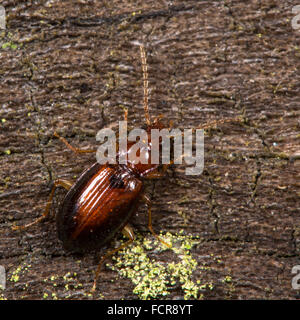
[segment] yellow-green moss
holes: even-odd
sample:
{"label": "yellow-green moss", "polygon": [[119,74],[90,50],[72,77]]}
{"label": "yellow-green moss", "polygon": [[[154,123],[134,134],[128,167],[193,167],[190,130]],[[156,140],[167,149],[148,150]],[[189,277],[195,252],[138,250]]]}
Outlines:
{"label": "yellow-green moss", "polygon": [[[172,244],[172,248],[170,249],[158,241],[153,239],[142,239],[140,236],[131,246],[127,247],[118,253],[119,254],[112,259],[116,261],[113,266],[108,264],[113,270],[115,270],[123,277],[129,278],[135,286],[132,292],[142,299],[150,299],[154,298],[167,297],[174,286],[180,285],[184,295],[184,299],[198,298],[199,288],[199,284],[193,280],[193,273],[197,266],[197,261],[191,256],[191,248],[200,241],[191,236],[185,235],[182,231],[174,235],[167,233],[159,236],[166,242]],[[163,252],[171,249],[173,258],[171,262],[162,262],[150,258],[149,251]],[[175,263],[174,260],[180,260]]]}
{"label": "yellow-green moss", "polygon": [[[55,300],[61,298],[60,293],[56,292],[52,292],[52,287],[54,287],[57,291],[57,288],[62,287],[64,288],[64,291],[60,292],[63,294],[63,298],[66,299],[70,298],[72,295],[72,291],[76,291],[77,292],[83,287],[82,283],[79,282],[77,278],[77,274],[76,272],[70,273],[72,272],[68,272],[64,275],[51,275],[50,277],[43,279],[44,285],[45,290],[43,294],[43,299],[51,299]],[[82,296],[86,296],[86,292],[82,291]],[[66,292],[67,292],[71,293],[65,296]]]}
{"label": "yellow-green moss", "polygon": [[0,300],[7,300],[7,299],[1,292],[0,295]]}
{"label": "yellow-green moss", "polygon": [[18,44],[15,43],[11,41],[3,43],[1,47],[3,48],[1,49],[6,49],[8,48],[14,50],[16,50],[18,48]]}
{"label": "yellow-green moss", "polygon": [[231,283],[232,281],[232,277],[229,275],[225,276],[225,278],[223,280],[223,282],[227,283]]}
{"label": "yellow-green moss", "polygon": [[12,273],[10,278],[8,279],[12,282],[18,282],[20,278],[20,275],[25,272],[29,270],[28,269],[32,266],[30,265],[25,264],[18,266]]}

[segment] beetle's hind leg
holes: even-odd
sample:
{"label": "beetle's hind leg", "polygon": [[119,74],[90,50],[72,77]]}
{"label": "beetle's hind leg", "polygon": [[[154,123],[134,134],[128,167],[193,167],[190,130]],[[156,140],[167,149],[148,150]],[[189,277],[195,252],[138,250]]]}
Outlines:
{"label": "beetle's hind leg", "polygon": [[152,226],[152,222],[151,205],[152,207],[151,200],[145,195],[142,196],[142,202],[143,200],[146,204],[148,211],[148,227],[153,236],[164,245],[168,247],[168,248],[172,248],[172,246],[168,243],[167,243],[158,236],[154,231]]}
{"label": "beetle's hind leg", "polygon": [[98,279],[101,268],[105,260],[109,257],[113,255],[120,250],[124,248],[134,241],[135,239],[134,233],[131,227],[127,224],[122,230],[123,235],[128,238],[130,239],[128,240],[117,248],[110,251],[105,254],[101,259],[98,265],[96,272],[94,281],[93,286],[91,291],[94,292],[96,288],[97,279]]}
{"label": "beetle's hind leg", "polygon": [[59,180],[54,181],[54,185],[53,186],[45,209],[42,215],[42,216],[39,217],[32,222],[22,226],[13,226],[12,229],[15,230],[20,230],[25,229],[32,226],[33,225],[38,223],[48,216],[56,188],[59,186],[61,186],[68,190],[71,188],[72,184],[72,183],[66,180],[59,179]]}

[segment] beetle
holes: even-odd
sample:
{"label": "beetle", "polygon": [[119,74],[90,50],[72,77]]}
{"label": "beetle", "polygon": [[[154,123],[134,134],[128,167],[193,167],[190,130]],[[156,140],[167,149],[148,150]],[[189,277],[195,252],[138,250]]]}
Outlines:
{"label": "beetle", "polygon": [[[65,249],[73,252],[84,251],[99,248],[111,240],[120,231],[130,239],[102,257],[97,269],[92,290],[94,292],[101,266],[106,258],[128,245],[135,239],[132,229],[128,224],[130,218],[142,202],[146,203],[148,210],[148,226],[152,234],[167,247],[171,246],[162,240],[154,231],[152,227],[151,210],[151,202],[144,192],[143,180],[162,177],[166,171],[167,165],[163,165],[163,171],[158,170],[162,166],[158,164],[151,164],[149,156],[149,162],[145,164],[130,161],[126,164],[100,164],[96,162],[82,173],[74,184],[66,180],[59,179],[55,181],[43,215],[27,225],[13,227],[14,230],[27,228],[44,219],[49,213],[55,191],[58,186],[64,187],[68,191],[56,216],[58,237],[62,242]],[[150,129],[161,129],[166,127],[158,118],[151,122],[148,105],[148,75],[146,57],[144,46],[140,45],[140,51],[142,63],[144,95],[144,108],[148,137],[148,141],[151,142]],[[68,148],[77,153],[84,153],[95,152],[95,150],[83,150],[73,147],[62,137],[55,132],[54,136],[60,139]],[[128,142],[127,154],[132,153],[132,142]],[[127,109],[123,117],[127,122]],[[151,144],[149,142],[149,150],[151,154]]]}

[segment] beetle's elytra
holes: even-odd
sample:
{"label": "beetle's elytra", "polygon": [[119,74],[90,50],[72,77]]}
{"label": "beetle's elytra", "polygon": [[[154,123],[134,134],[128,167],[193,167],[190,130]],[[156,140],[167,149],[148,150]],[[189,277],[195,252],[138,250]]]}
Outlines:
{"label": "beetle's elytra", "polygon": [[69,191],[64,200],[60,211],[57,216],[57,222],[58,236],[63,242],[65,248],[73,251],[77,251],[83,249],[89,249],[101,246],[113,237],[120,229],[124,227],[137,206],[142,189],[142,183],[133,172],[129,170],[126,166],[112,165],[101,165],[96,163],[83,173]]}

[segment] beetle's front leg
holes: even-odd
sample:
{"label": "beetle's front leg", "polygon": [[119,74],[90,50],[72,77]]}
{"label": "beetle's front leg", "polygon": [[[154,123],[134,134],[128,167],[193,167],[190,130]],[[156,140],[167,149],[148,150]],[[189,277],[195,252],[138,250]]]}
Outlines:
{"label": "beetle's front leg", "polygon": [[82,149],[74,147],[68,143],[66,139],[62,137],[56,132],[54,132],[54,136],[58,138],[60,141],[66,145],[66,147],[73,151],[73,152],[77,154],[88,153],[94,153],[97,151],[93,149]]}

